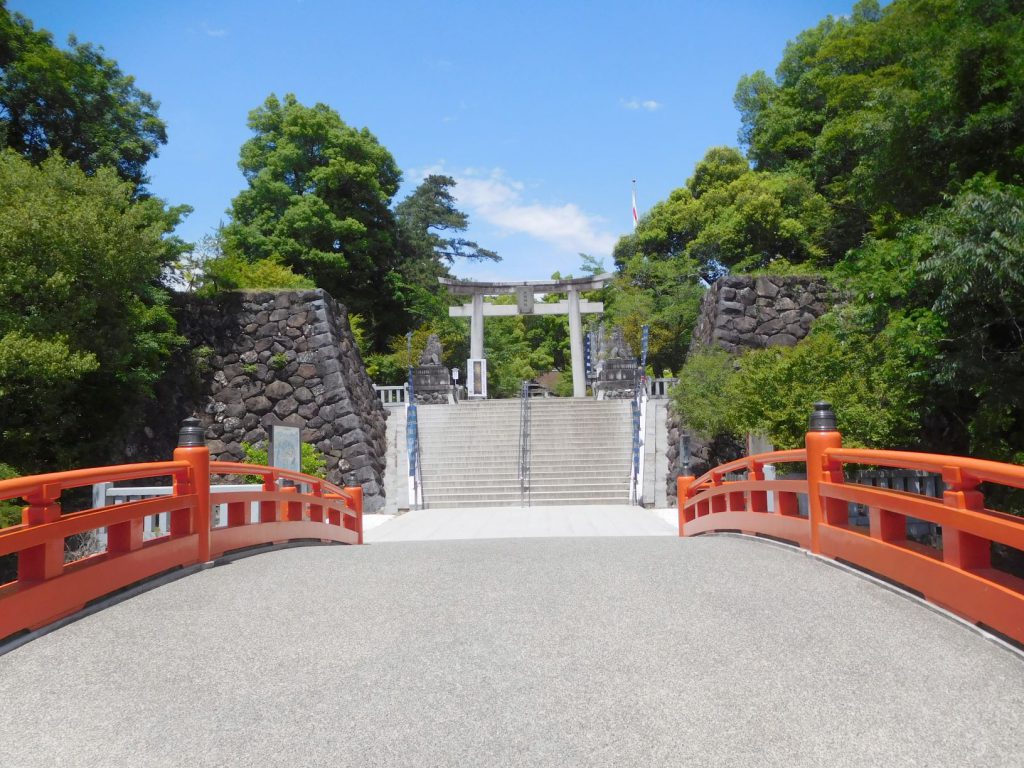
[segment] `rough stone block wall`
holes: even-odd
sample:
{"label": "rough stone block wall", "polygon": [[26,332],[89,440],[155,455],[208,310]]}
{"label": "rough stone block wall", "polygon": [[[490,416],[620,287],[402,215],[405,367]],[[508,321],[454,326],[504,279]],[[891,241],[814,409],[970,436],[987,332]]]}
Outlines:
{"label": "rough stone block wall", "polygon": [[365,511],[376,511],[384,502],[383,476],[386,454],[385,427],[386,413],[374,390],[352,336],[345,309],[321,289],[303,291],[226,293],[206,300],[189,295],[175,298],[180,333],[189,341],[173,361],[145,418],[145,427],[126,444],[124,454],[132,460],[169,459],[181,418],[194,413],[204,424],[213,459],[238,460],[245,456],[241,443],[267,442],[271,425],[299,426],[302,441],[313,444],[326,458],[328,480],[340,485],[362,485]]}
{"label": "rough stone block wall", "polygon": [[834,299],[832,290],[822,277],[768,276],[754,278],[750,276],[726,276],[713,284],[704,298],[691,343],[691,352],[716,345],[730,352],[776,346],[793,346],[808,333],[813,321],[824,313]]}
{"label": "rough stone block wall", "polygon": [[[837,299],[836,291],[822,278],[799,276],[756,276],[726,276],[715,282],[704,297],[691,342],[690,354],[716,346],[733,353],[776,346],[793,346],[807,335],[814,320],[824,314]],[[692,434],[691,439],[691,470],[697,477],[713,466],[741,457],[745,450],[743,443],[724,436],[705,441]],[[676,478],[679,473],[679,441],[683,430],[682,419],[669,408],[668,412],[667,493],[670,504],[676,504]]]}

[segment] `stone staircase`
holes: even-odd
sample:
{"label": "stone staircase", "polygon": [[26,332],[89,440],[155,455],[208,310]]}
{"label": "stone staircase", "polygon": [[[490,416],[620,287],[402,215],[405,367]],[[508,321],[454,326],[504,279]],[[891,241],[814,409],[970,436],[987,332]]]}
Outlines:
{"label": "stone staircase", "polygon": [[[631,454],[631,422],[629,401],[616,400],[602,401],[563,398],[536,398],[531,401],[531,461],[529,502],[534,506],[573,504],[628,504]],[[427,507],[509,506],[521,504],[519,473],[520,400],[490,400],[447,405],[431,405],[418,407],[424,501]]]}

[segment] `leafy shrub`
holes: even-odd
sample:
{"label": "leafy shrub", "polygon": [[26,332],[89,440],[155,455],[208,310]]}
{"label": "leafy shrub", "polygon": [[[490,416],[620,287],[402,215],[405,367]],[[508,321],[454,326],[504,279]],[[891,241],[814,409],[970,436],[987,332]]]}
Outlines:
{"label": "leafy shrub", "polygon": [[[2,528],[21,523],[22,506],[12,501],[0,501],[0,528]],[[10,465],[0,462],[0,480],[12,479],[21,475]]]}
{"label": "leafy shrub", "polygon": [[201,374],[209,373],[212,369],[211,360],[216,351],[210,346],[203,345],[193,349],[191,353],[195,371]]}
{"label": "leafy shrub", "polygon": [[764,434],[781,450],[803,446],[808,417],[816,400],[831,401],[846,445],[865,447],[896,448],[912,443],[918,430],[927,378],[919,374],[934,355],[943,324],[929,312],[894,313],[888,326],[878,335],[868,332],[855,309],[836,310],[820,319],[810,335],[794,347],[750,351],[736,359],[716,349],[693,356],[680,372],[680,382],[671,394],[677,412],[690,427],[709,437],[725,434],[739,437],[745,433]]}
{"label": "leafy shrub", "polygon": [[112,423],[126,428],[138,411],[138,401],[150,395],[173,349],[183,341],[177,334],[166,292],[157,286],[163,268],[180,250],[181,242],[169,234],[184,211],[165,208],[157,198],[135,199],[133,185],[120,181],[113,169],[101,168],[90,176],[54,155],[36,167],[9,150],[0,153],[0,412],[0,461],[16,461],[20,469],[31,472],[101,461],[108,454]]}
{"label": "leafy shrub", "polygon": [[738,368],[736,358],[716,347],[692,355],[679,373],[679,382],[670,392],[674,410],[681,415],[688,426],[702,435],[709,437],[721,434],[733,434],[735,430],[729,390]]}
{"label": "leafy shrub", "polygon": [[[326,480],[326,459],[311,443],[300,443],[300,465],[302,473]],[[253,444],[243,441],[242,446],[245,453],[243,463],[268,466],[269,459],[268,446],[264,442]],[[256,483],[262,483],[263,479],[258,475],[250,475],[245,478],[247,482]]]}
{"label": "leafy shrub", "polygon": [[313,281],[295,273],[278,259],[273,257],[258,260],[251,262],[239,256],[231,255],[223,255],[204,262],[203,268],[204,272],[203,285],[199,292],[208,295],[227,290],[307,289],[315,287]]}

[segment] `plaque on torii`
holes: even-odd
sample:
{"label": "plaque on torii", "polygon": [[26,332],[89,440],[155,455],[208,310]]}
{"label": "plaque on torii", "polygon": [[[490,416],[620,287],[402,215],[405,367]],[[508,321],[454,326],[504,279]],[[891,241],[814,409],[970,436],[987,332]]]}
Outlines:
{"label": "plaque on torii", "polygon": [[[449,307],[449,316],[471,318],[469,377],[476,368],[486,373],[483,343],[483,319],[487,316],[544,315],[568,315],[574,397],[586,397],[586,382],[583,357],[583,341],[581,315],[585,313],[600,313],[604,311],[603,303],[580,300],[580,292],[599,290],[614,278],[610,272],[589,277],[561,280],[502,282],[482,282],[439,278],[439,282],[455,295],[467,295],[473,297],[470,304]],[[535,302],[535,294],[566,293],[569,300],[554,303]],[[484,303],[484,296],[515,294],[515,305]],[[485,383],[482,392],[487,392]]]}

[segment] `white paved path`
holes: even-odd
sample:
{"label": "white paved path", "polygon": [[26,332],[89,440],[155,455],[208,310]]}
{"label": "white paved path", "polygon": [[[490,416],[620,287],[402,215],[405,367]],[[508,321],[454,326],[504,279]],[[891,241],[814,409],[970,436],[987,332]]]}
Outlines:
{"label": "white paved path", "polygon": [[633,506],[617,505],[599,506],[551,506],[416,510],[386,520],[384,516],[368,516],[364,538],[367,543],[480,539],[575,537],[678,536],[677,526],[673,521],[676,513],[672,510],[653,511]]}

